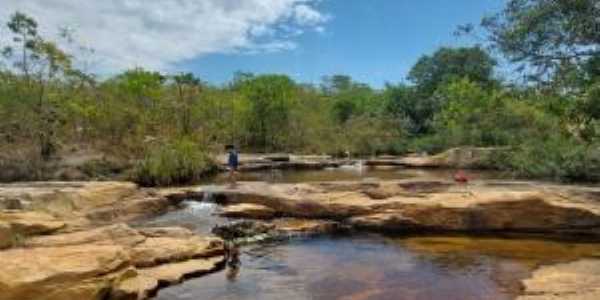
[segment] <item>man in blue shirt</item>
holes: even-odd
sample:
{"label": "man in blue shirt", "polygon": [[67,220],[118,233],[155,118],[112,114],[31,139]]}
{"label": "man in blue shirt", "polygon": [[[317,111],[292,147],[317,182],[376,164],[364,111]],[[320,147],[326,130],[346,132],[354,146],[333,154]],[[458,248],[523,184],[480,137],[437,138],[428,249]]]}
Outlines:
{"label": "man in blue shirt", "polygon": [[239,161],[238,157],[238,153],[234,146],[233,145],[229,145],[227,146],[228,152],[228,160],[229,178],[232,185],[233,186],[235,186],[236,182],[236,178],[235,177],[238,169]]}

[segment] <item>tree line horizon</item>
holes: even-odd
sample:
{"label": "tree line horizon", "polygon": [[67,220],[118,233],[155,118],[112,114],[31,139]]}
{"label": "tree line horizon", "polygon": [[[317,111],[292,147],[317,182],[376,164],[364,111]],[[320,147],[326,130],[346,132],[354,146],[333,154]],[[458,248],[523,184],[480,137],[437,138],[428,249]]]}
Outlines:
{"label": "tree line horizon", "polygon": [[[483,18],[480,26],[466,25],[458,29],[464,34],[485,31],[485,44],[460,47],[443,47],[421,56],[410,70],[406,81],[376,89],[342,74],[326,75],[319,84],[298,83],[285,74],[257,74],[236,72],[232,80],[222,85],[210,85],[191,73],[165,74],[141,68],[130,69],[100,80],[93,75],[76,68],[78,58],[68,54],[53,41],[39,36],[40,24],[25,14],[16,11],[6,25],[12,40],[11,45],[1,45],[0,82],[0,180],[7,181],[52,178],[58,165],[71,155],[84,152],[102,154],[103,158],[80,168],[93,177],[122,167],[134,181],[149,185],[169,185],[195,180],[215,167],[214,156],[228,144],[238,145],[243,151],[341,154],[348,151],[357,155],[404,154],[411,152],[433,153],[460,146],[500,147],[508,149],[485,166],[522,176],[593,182],[600,176],[599,124],[600,112],[600,32],[582,28],[596,28],[600,11],[594,0],[510,0],[498,14]],[[518,85],[497,76],[497,59],[506,59],[527,82]]]}

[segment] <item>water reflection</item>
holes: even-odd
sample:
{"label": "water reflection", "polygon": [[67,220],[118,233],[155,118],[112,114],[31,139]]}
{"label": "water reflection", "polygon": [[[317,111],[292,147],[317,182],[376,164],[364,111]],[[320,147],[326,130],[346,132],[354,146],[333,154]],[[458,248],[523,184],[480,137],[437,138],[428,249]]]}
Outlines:
{"label": "water reflection", "polygon": [[[375,235],[364,235],[351,237],[329,237],[278,244],[255,246],[243,249],[239,269],[217,273],[162,290],[157,297],[162,300],[175,299],[328,299],[511,299],[520,292],[520,280],[528,276],[535,267],[541,264],[564,262],[584,257],[600,256],[600,244],[561,243],[549,241],[452,237],[406,238],[388,238]],[[231,271],[236,273],[235,280],[228,280]]]}

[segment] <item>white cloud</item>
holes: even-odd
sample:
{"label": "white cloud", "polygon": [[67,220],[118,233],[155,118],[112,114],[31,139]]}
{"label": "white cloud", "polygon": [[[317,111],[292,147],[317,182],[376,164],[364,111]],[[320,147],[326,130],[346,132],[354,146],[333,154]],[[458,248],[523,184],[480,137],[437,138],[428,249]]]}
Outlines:
{"label": "white cloud", "polygon": [[[180,62],[213,53],[250,52],[250,53],[280,51],[296,48],[289,28],[293,28],[294,32],[302,33],[307,29],[321,30],[329,17],[317,9],[316,5],[320,0],[1,0],[0,5],[0,22],[5,23],[13,12],[18,10],[34,17],[40,25],[44,36],[55,37],[59,29],[66,27],[73,29],[75,44],[93,48],[95,52],[95,70],[102,73],[113,72],[136,66],[141,66],[153,69],[167,70]],[[76,52],[74,46],[62,41],[61,46]]]}

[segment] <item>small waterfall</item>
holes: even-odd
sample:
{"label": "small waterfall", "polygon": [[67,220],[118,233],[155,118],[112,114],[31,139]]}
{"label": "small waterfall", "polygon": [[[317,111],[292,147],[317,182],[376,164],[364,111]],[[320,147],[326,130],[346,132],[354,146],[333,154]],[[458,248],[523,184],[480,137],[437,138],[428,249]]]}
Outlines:
{"label": "small waterfall", "polygon": [[215,196],[213,192],[211,190],[205,189],[203,192],[203,196],[201,202],[206,203],[213,203],[215,198]]}
{"label": "small waterfall", "polygon": [[357,162],[357,169],[360,174],[362,174],[364,170],[364,161],[363,159],[359,159]]}
{"label": "small waterfall", "polygon": [[186,201],[184,203],[186,211],[187,209],[191,214],[196,215],[205,215],[208,213],[212,213],[216,208],[216,204],[211,202]]}

